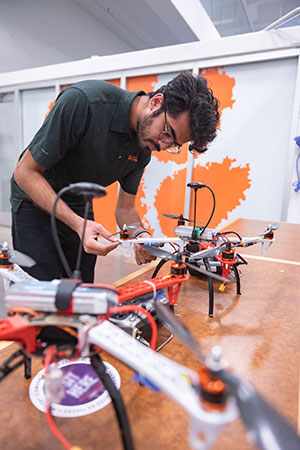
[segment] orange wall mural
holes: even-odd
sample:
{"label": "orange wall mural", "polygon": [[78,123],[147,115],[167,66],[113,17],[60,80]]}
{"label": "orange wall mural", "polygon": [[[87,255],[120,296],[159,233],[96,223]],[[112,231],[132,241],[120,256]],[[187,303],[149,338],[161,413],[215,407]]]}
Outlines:
{"label": "orange wall mural", "polygon": [[177,224],[176,220],[165,217],[162,213],[178,215],[184,214],[185,186],[186,180],[186,167],[174,173],[173,177],[167,176],[162,183],[155,202],[155,206],[158,212],[159,212],[158,217],[161,229],[164,235],[169,236],[174,236],[174,228]]}
{"label": "orange wall mural", "polygon": [[[116,182],[111,185],[106,187],[105,188],[107,192],[107,196],[97,199],[93,199],[93,206],[95,221],[102,224],[106,229],[113,233],[117,231],[117,226],[114,214],[117,202],[118,192],[118,182]],[[119,87],[120,87],[120,79],[107,80],[107,81]]]}
{"label": "orange wall mural", "polygon": [[223,68],[214,68],[210,69],[201,69],[198,74],[203,77],[207,80],[207,84],[210,89],[212,89],[214,96],[218,99],[220,104],[219,109],[220,117],[222,121],[222,111],[226,108],[231,108],[235,102],[233,98],[233,88],[235,85],[235,79],[228,76]]}
{"label": "orange wall mural", "polygon": [[[202,167],[196,164],[193,170],[192,177],[192,181],[202,182],[209,186],[214,192],[216,199],[216,207],[214,215],[209,225],[214,228],[224,219],[228,219],[228,213],[232,211],[246,199],[244,191],[251,187],[251,180],[249,179],[250,169],[249,163],[245,167],[233,165],[236,161],[235,159],[231,160],[227,156],[221,163],[211,162]],[[220,115],[220,124],[222,121],[222,113],[225,108],[232,108],[235,101],[233,98],[233,88],[235,85],[235,79],[227,75],[223,68],[212,68],[214,69],[200,70],[199,74],[207,79],[208,85],[212,90],[215,97],[219,99],[220,105],[219,109]],[[197,215],[197,219],[205,225],[211,213],[213,204],[212,195],[208,189],[202,189],[198,192]],[[191,196],[190,205],[190,217],[193,217],[194,211],[194,191]]]}
{"label": "orange wall mural", "polygon": [[[214,215],[208,227],[215,227],[224,219],[228,219],[228,213],[234,210],[246,198],[244,193],[246,189],[250,188],[250,184],[249,174],[250,168],[248,164],[244,167],[234,165],[235,159],[232,160],[227,157],[220,163],[213,162],[207,164],[203,167],[199,166],[195,167],[193,173],[193,180],[202,182],[209,186],[214,192],[216,200],[216,205]],[[197,206],[196,217],[204,226],[210,216],[213,205],[213,198],[211,193],[207,188],[198,190],[197,199]],[[194,190],[191,196],[191,202],[190,217],[194,218]]]}

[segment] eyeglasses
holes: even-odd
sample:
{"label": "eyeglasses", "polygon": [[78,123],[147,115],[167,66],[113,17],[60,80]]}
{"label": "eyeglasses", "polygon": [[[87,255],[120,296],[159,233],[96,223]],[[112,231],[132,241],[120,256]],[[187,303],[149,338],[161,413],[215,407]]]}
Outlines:
{"label": "eyeglasses", "polygon": [[159,139],[162,142],[170,145],[167,150],[168,153],[173,154],[179,154],[181,151],[181,145],[177,144],[174,140],[173,132],[169,131],[167,122],[166,113],[166,109],[164,112],[165,116],[165,120],[164,131],[160,134]]}

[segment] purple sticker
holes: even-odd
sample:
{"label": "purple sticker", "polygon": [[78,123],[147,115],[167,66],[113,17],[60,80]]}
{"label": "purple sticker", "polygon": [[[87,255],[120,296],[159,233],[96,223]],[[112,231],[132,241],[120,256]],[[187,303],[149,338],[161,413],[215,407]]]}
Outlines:
{"label": "purple sticker", "polygon": [[[59,404],[55,403],[51,405],[53,415],[61,417],[76,417],[94,412],[106,406],[111,400],[109,395],[97,375],[91,367],[89,358],[80,358],[76,361],[62,360],[56,366],[61,369],[63,373],[62,383],[64,392],[64,395]],[[31,383],[29,391],[31,400],[36,407],[44,412],[45,410],[45,393],[44,368],[35,376]],[[120,388],[120,377],[115,368],[108,363],[104,362],[107,372],[118,389]]]}

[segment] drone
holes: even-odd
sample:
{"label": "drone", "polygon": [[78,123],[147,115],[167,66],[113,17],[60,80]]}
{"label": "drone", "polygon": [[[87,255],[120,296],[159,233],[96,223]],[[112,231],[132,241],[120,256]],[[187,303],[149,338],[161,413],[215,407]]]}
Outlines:
{"label": "drone", "polygon": [[[62,375],[57,367],[57,362],[62,359],[68,359],[81,356],[90,358],[91,365],[114,401],[114,406],[122,433],[123,449],[133,450],[134,446],[126,410],[120,393],[112,383],[99,353],[100,348],[110,353],[135,371],[136,375],[135,379],[143,386],[162,391],[186,410],[190,417],[190,429],[189,440],[191,448],[206,450],[212,446],[224,426],[233,421],[240,415],[255,443],[263,449],[272,450],[276,447],[280,450],[295,450],[299,448],[300,440],[292,426],[247,382],[239,379],[227,370],[219,348],[213,348],[211,354],[205,357],[199,347],[197,341],[181,321],[159,299],[155,301],[155,309],[158,316],[196,355],[202,361],[198,372],[176,363],[154,351],[156,334],[155,321],[151,321],[150,316],[145,309],[142,313],[150,320],[152,329],[152,344],[150,349],[106,319],[111,313],[129,310],[131,306],[123,306],[119,299],[123,294],[118,294],[114,288],[107,286],[89,286],[94,301],[88,301],[85,285],[77,286],[67,309],[53,298],[52,302],[43,300],[41,295],[35,300],[36,310],[31,309],[36,292],[31,292],[27,283],[28,296],[27,300],[23,299],[22,307],[12,307],[16,304],[15,285],[6,292],[5,299],[6,307],[11,309],[11,315],[0,322],[0,339],[18,342],[21,348],[10,357],[0,368],[0,381],[16,368],[24,364],[26,379],[31,376],[30,358],[44,356],[45,372],[46,414],[51,416],[51,406],[60,402],[62,385]],[[58,293],[61,282],[55,286]],[[76,331],[76,337],[69,330]]]}
{"label": "drone", "polygon": [[[219,288],[220,291],[224,291],[227,283],[235,282],[237,295],[241,295],[240,272],[238,266],[249,263],[237,252],[237,249],[251,246],[257,244],[261,244],[261,251],[263,255],[266,255],[274,241],[274,233],[280,226],[276,223],[268,225],[265,231],[257,236],[251,237],[243,237],[234,231],[230,231],[222,232],[217,229],[207,228],[213,216],[215,208],[215,197],[211,188],[203,183],[195,182],[187,183],[187,186],[194,190],[194,219],[185,218],[184,215],[162,214],[169,218],[178,220],[175,229],[175,238],[173,238],[173,243],[177,243],[176,237],[181,239],[177,256],[155,246],[155,241],[160,242],[164,242],[164,238],[150,238],[141,240],[141,243],[148,244],[145,248],[148,252],[157,257],[162,258],[154,272],[153,276],[156,276],[163,264],[169,260],[175,260],[179,258],[187,267],[190,275],[200,277],[207,276],[209,292],[209,309],[208,313],[209,317],[214,317],[214,296],[213,281],[214,277],[209,274],[213,273],[223,278],[222,283]],[[198,226],[196,221],[197,191],[202,188],[207,188],[211,191],[214,202],[212,212],[205,226]],[[186,225],[186,222],[193,222],[193,225]],[[166,238],[166,242],[171,242],[171,238]],[[202,275],[199,269],[202,269]]]}
{"label": "drone", "polygon": [[7,242],[2,243],[4,244],[0,244],[0,273],[3,279],[4,289],[5,291],[12,284],[17,282],[29,280],[36,280],[19,266],[27,267],[31,267],[35,265],[35,261],[30,257],[18,251],[10,249]]}
{"label": "drone", "polygon": [[[45,371],[46,414],[51,427],[56,427],[51,418],[51,406],[61,400],[62,374],[57,367],[57,362],[61,359],[88,357],[95,372],[111,396],[120,428],[124,450],[133,450],[133,440],[125,407],[121,395],[106,371],[100,353],[103,348],[135,371],[140,384],[163,391],[186,410],[190,417],[190,446],[195,449],[209,449],[216,439],[223,426],[241,416],[255,443],[263,449],[273,450],[275,444],[279,450],[295,450],[299,448],[300,440],[296,432],[283,417],[256,392],[252,386],[231,374],[226,368],[219,348],[214,348],[209,356],[205,357],[192,334],[174,314],[171,307],[176,302],[182,283],[189,278],[181,264],[177,262],[171,266],[171,274],[116,289],[111,286],[96,284],[83,284],[77,277],[47,282],[25,281],[12,284],[5,292],[5,303],[9,316],[0,322],[0,340],[18,341],[20,348],[0,368],[0,381],[23,363],[25,378],[31,377],[31,356],[44,357]],[[176,363],[156,352],[157,324],[151,313],[138,303],[131,304],[125,303],[149,293],[153,296],[155,315],[193,351],[203,364],[198,372]],[[149,322],[152,332],[150,348],[144,345],[120,327],[108,320],[112,315],[132,311],[140,312]],[[90,198],[96,193],[104,195],[104,188],[86,183],[76,183],[76,192]],[[159,294],[165,287],[169,293],[168,303]],[[79,258],[74,273],[80,273]],[[11,254],[6,263],[11,264]],[[54,204],[52,216],[56,213]]]}

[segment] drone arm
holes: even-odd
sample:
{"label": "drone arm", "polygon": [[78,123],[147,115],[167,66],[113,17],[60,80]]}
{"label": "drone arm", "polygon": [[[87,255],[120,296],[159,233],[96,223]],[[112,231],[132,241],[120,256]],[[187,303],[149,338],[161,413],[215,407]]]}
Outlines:
{"label": "drone arm", "polygon": [[[166,275],[151,279],[151,283],[145,282],[137,283],[132,285],[126,286],[122,286],[118,289],[119,301],[120,303],[151,292],[154,292],[154,286],[156,291],[160,289],[169,288],[173,286],[181,285],[181,284],[189,279],[189,275],[185,275],[178,277],[173,277],[170,275]],[[177,296],[179,292],[178,289]],[[178,298],[176,296],[175,300]]]}
{"label": "drone arm", "polygon": [[[209,412],[202,409],[198,393],[194,386],[198,384],[198,375],[193,371],[166,358],[149,349],[122,330],[108,321],[105,321],[90,330],[87,338],[89,342],[102,348],[117,358],[138,373],[145,379],[150,381],[155,387],[164,392],[186,410],[190,416],[191,420],[191,444],[194,449],[208,449],[217,437],[218,433],[223,426],[233,420],[237,417],[237,411],[234,402],[228,402],[226,409],[222,412]],[[209,439],[205,439],[205,443],[199,436],[200,432],[206,434],[206,430],[209,430]]]}
{"label": "drone arm", "polygon": [[29,354],[34,353],[36,349],[36,338],[40,328],[35,326],[29,326],[19,315],[15,315],[4,319],[0,323],[0,340],[17,342],[21,344]]}

